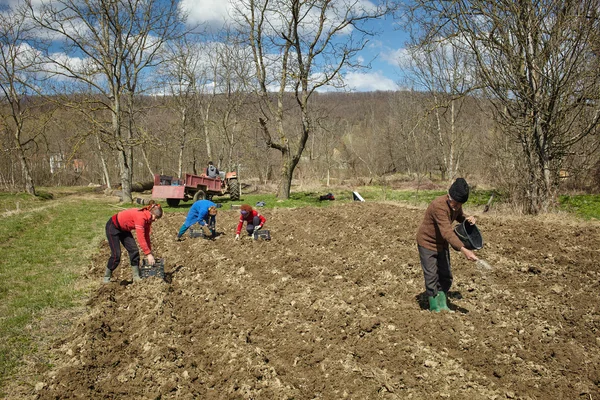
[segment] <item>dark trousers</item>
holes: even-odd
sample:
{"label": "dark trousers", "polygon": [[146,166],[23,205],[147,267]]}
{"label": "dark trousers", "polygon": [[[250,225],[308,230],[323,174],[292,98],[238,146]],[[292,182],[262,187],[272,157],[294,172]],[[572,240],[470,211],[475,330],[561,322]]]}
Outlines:
{"label": "dark trousers", "polygon": [[252,235],[254,231],[254,227],[260,225],[260,218],[257,216],[256,215],[253,219],[252,224],[248,223],[246,227],[246,228],[248,235]]}
{"label": "dark trousers", "polygon": [[113,222],[110,218],[106,225],[106,235],[111,252],[111,254],[106,267],[112,271],[116,269],[120,262],[121,256],[121,249],[120,244],[122,243],[129,255],[130,261],[132,266],[139,266],[140,256],[138,247],[134,238],[131,232],[119,230]]}
{"label": "dark trousers", "polygon": [[435,297],[439,291],[448,292],[452,285],[453,279],[450,263],[450,257],[449,250],[447,249],[440,252],[433,251],[420,246],[418,246],[420,260],[424,275],[425,285],[427,295]]}

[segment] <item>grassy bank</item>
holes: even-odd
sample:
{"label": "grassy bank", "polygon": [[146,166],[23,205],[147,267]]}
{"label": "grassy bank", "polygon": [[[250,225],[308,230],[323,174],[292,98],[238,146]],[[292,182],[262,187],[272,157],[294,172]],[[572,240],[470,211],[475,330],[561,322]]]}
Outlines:
{"label": "grassy bank", "polygon": [[[282,207],[286,208],[293,207],[313,206],[324,207],[343,202],[353,201],[353,192],[349,189],[328,189],[326,188],[318,192],[292,192],[290,199],[284,200],[277,199],[276,194],[243,194],[239,201],[229,201],[227,197],[215,197],[214,201],[225,205],[246,203],[254,206],[259,202],[265,202],[265,208],[271,208]],[[446,193],[445,191],[427,190],[419,191],[397,190],[385,189],[373,186],[359,188],[358,191],[365,201],[395,201],[417,205],[425,205],[435,198]],[[487,203],[493,191],[474,191],[469,198],[469,206],[480,206]],[[320,200],[319,197],[330,192],[334,195],[335,201]],[[182,203],[178,208],[186,208],[191,206],[191,202]],[[501,197],[497,195],[495,197],[496,201],[501,201]]]}
{"label": "grassy bank", "polygon": [[97,251],[98,245],[103,236],[103,224],[115,210],[105,202],[71,195],[52,200],[41,200],[24,195],[12,195],[2,194],[2,209],[3,217],[0,222],[0,335],[3,339],[0,343],[0,396],[7,394],[2,391],[3,381],[11,376],[19,362],[26,353],[36,351],[32,339],[25,328],[47,309],[65,309],[77,305],[87,295],[75,285],[77,279],[89,264],[90,256]]}
{"label": "grassy bank", "polygon": [[562,210],[572,213],[584,219],[593,219],[600,220],[600,194],[591,195],[585,194],[580,194],[578,195],[563,195],[559,197],[560,206]]}

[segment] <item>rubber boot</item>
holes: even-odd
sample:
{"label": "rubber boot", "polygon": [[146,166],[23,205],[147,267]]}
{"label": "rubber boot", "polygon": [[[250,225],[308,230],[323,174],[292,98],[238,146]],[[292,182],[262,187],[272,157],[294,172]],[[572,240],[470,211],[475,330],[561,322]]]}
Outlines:
{"label": "rubber boot", "polygon": [[429,303],[429,310],[432,312],[440,312],[440,308],[438,306],[437,297],[430,296],[428,297]]}
{"label": "rubber boot", "polygon": [[112,271],[107,267],[105,271],[105,273],[103,279],[103,283],[109,283],[111,279],[112,275]]}
{"label": "rubber boot", "polygon": [[436,297],[438,307],[440,311],[447,311],[452,312],[452,310],[448,307],[446,293],[443,291],[439,291]]}
{"label": "rubber boot", "polygon": [[133,280],[134,282],[142,280],[141,279],[139,270],[139,266],[132,265],[132,270]]}

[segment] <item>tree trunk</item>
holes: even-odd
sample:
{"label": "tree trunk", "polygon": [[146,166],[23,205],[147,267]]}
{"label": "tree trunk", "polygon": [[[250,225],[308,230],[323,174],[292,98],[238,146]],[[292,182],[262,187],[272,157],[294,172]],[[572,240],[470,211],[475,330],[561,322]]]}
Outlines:
{"label": "tree trunk", "polygon": [[187,125],[187,108],[183,106],[181,118],[182,119],[181,124],[182,124],[181,135],[180,146],[178,158],[178,177],[181,178],[183,174],[183,156],[186,143]]}
{"label": "tree trunk", "polygon": [[15,130],[15,144],[20,162],[21,166],[24,186],[25,191],[31,195],[36,196],[36,193],[34,184],[30,169],[25,156],[25,153],[20,141],[21,133],[19,125]]}
{"label": "tree trunk", "polygon": [[117,156],[121,183],[122,196],[121,201],[130,203],[133,201],[131,193],[132,171],[132,162],[133,158],[131,146],[128,142],[129,137],[123,141],[122,133],[120,99],[119,95],[116,95],[114,104],[115,108],[113,115],[113,124],[114,136],[117,142],[118,148],[118,152]]}
{"label": "tree trunk", "polygon": [[33,180],[23,149],[19,145],[18,149],[19,155],[22,171],[24,182],[24,187],[26,192],[34,196],[36,196],[35,186]]}
{"label": "tree trunk", "polygon": [[154,184],[154,181],[150,181],[148,182],[133,182],[131,186],[131,191],[134,192],[141,192],[152,189]]}
{"label": "tree trunk", "polygon": [[209,117],[211,109],[210,103],[206,108],[205,112],[205,116],[203,122],[203,126],[208,159],[205,163],[212,160],[212,151],[210,138],[209,133],[209,121],[210,121]]}
{"label": "tree trunk", "polygon": [[106,161],[102,149],[98,135],[96,135],[96,141],[102,167],[104,182],[106,184],[107,188],[111,188],[110,176],[109,175]]}
{"label": "tree trunk", "polygon": [[129,202],[129,203],[133,201],[131,192],[132,174],[131,162],[132,160],[131,149],[125,149],[119,152],[119,160],[121,183],[121,187],[123,196],[122,198],[122,202]]}
{"label": "tree trunk", "polygon": [[154,177],[154,173],[150,165],[149,160],[147,156],[147,154],[143,146],[141,148],[142,153],[146,166],[148,169],[150,176],[151,177],[153,178]]}
{"label": "tree trunk", "polygon": [[293,171],[286,162],[282,168],[282,172],[281,179],[278,189],[277,198],[282,199],[289,199],[291,190],[292,179]]}

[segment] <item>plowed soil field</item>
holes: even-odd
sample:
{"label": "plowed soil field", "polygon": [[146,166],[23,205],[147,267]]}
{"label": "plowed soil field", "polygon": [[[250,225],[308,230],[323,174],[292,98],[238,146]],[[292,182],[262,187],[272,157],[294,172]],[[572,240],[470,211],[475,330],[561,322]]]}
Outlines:
{"label": "plowed soil field", "polygon": [[[165,258],[165,281],[152,277],[133,284],[126,253],[110,284],[99,285],[88,302],[86,314],[75,322],[67,335],[52,344],[56,364],[30,394],[39,399],[519,399],[600,399],[600,225],[596,222],[563,222],[555,219],[479,215],[478,224],[486,244],[477,254],[494,268],[482,269],[452,251],[454,285],[450,294],[452,313],[429,313],[414,235],[425,210],[395,204],[354,202],[325,208],[261,209],[273,239],[269,241],[234,240],[238,212],[224,205],[217,219],[218,239],[189,238],[180,243],[174,239],[186,213],[168,214],[153,225],[152,240],[156,255]],[[100,282],[109,252],[105,242],[88,276]]]}

